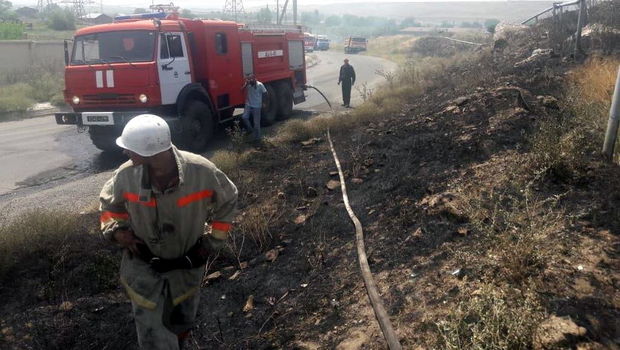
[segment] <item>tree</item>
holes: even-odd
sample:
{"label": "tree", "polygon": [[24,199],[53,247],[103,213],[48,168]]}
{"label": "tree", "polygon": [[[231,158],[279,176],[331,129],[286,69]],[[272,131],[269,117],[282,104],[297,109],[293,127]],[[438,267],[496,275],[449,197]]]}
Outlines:
{"label": "tree", "polygon": [[328,26],[333,27],[340,26],[341,22],[341,17],[339,16],[333,15],[326,18],[325,23]]}
{"label": "tree", "polygon": [[301,22],[305,24],[319,24],[321,19],[320,15],[318,11],[319,10],[316,10],[312,12],[302,12],[301,15]]}
{"label": "tree", "polygon": [[489,33],[495,33],[495,29],[497,25],[500,21],[496,19],[487,19],[484,23],[484,27],[486,28]]}
{"label": "tree", "polygon": [[75,30],[75,17],[73,13],[70,9],[64,8],[66,9],[62,9],[54,10],[49,16],[48,21],[48,25],[51,29],[56,30]]}
{"label": "tree", "polygon": [[274,15],[272,11],[268,8],[270,7],[264,7],[266,8],[261,8],[257,14],[257,21],[260,23],[273,23],[273,19]]}
{"label": "tree", "polygon": [[444,20],[440,25],[441,28],[453,28],[454,26],[454,24],[448,21]]}
{"label": "tree", "polygon": [[408,17],[401,21],[400,26],[401,28],[414,27],[421,27],[421,24],[415,20],[416,19],[412,17]]}
{"label": "tree", "polygon": [[10,19],[14,19],[16,18],[15,14],[11,9],[13,4],[9,1],[4,0],[0,0],[0,19],[5,20]]}
{"label": "tree", "polygon": [[190,11],[192,10],[187,9],[183,9],[181,12],[181,17],[187,18],[191,19],[197,17]]}

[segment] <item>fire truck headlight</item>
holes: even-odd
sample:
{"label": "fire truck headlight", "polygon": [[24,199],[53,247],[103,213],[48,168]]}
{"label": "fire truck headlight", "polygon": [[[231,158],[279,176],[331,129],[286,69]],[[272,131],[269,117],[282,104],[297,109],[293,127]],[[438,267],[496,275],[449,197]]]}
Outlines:
{"label": "fire truck headlight", "polygon": [[74,96],[72,99],[73,104],[78,105],[80,102],[80,98],[78,96]]}
{"label": "fire truck headlight", "polygon": [[140,102],[145,103],[149,102],[148,101],[148,99],[147,95],[143,94],[139,95],[139,98]]}

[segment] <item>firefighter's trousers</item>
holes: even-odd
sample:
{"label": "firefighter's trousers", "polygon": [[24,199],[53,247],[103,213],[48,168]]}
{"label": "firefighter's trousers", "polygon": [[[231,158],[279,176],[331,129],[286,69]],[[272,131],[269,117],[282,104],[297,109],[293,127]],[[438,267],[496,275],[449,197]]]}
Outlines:
{"label": "firefighter's trousers", "polygon": [[352,80],[346,79],[341,82],[342,90],[343,103],[346,107],[350,105],[351,93],[352,83],[351,85],[351,81]]}
{"label": "firefighter's trousers", "polygon": [[155,309],[151,310],[138,305],[132,301],[132,308],[135,320],[138,340],[141,349],[156,350],[179,350],[178,338],[177,335],[188,331],[194,326],[199,302],[199,292],[197,292],[191,297],[175,306],[173,304],[168,291],[167,284],[165,286],[157,301],[157,305]]}

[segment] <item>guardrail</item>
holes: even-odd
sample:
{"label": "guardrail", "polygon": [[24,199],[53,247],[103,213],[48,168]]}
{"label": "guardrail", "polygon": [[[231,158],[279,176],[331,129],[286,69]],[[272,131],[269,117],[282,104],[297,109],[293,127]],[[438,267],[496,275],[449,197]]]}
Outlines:
{"label": "guardrail", "polygon": [[[582,42],[581,37],[582,29],[586,24],[591,13],[591,9],[595,6],[603,3],[612,2],[618,0],[575,0],[566,2],[554,2],[552,7],[547,8],[520,23],[524,25],[533,24],[538,24],[541,19],[551,18],[553,19],[546,22],[549,38],[558,49],[562,50],[563,45],[568,43],[570,48],[574,50],[573,57],[577,60],[583,57]],[[566,42],[567,37],[573,37],[572,41]],[[576,30],[572,27],[576,24]]]}
{"label": "guardrail", "polygon": [[546,15],[550,13],[555,17],[559,12],[563,12],[566,7],[575,6],[580,4],[581,0],[575,0],[575,1],[564,3],[553,3],[553,6],[544,10],[529,18],[522,22],[524,25],[533,20],[535,24],[536,24],[541,16]]}

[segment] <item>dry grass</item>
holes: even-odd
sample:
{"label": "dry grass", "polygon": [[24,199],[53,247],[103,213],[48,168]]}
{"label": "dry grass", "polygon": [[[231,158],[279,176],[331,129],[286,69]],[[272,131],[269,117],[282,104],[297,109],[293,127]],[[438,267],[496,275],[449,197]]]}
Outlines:
{"label": "dry grass", "polygon": [[413,44],[417,38],[406,35],[397,35],[393,36],[384,36],[373,38],[368,41],[367,50],[364,54],[384,58],[401,64],[406,62],[408,53],[410,52]]}
{"label": "dry grass", "polygon": [[[386,78],[387,84],[378,87],[371,90],[363,86],[356,91],[362,96],[364,103],[349,113],[336,113],[332,115],[324,115],[306,121],[298,120],[290,120],[281,126],[277,135],[271,140],[276,143],[294,143],[316,137],[322,137],[328,129],[335,133],[348,130],[355,127],[396,114],[400,113],[403,105],[414,100],[425,92],[428,88],[441,83],[447,67],[455,65],[466,65],[482,55],[469,53],[456,55],[450,58],[438,59],[420,59],[415,62],[411,61],[402,65],[397,73]],[[467,84],[470,80],[461,80],[458,84]],[[484,75],[477,74],[480,79]]]}
{"label": "dry grass", "polygon": [[585,100],[594,103],[598,103],[609,104],[620,65],[620,59],[616,58],[604,58],[594,57],[587,62],[582,66],[571,73],[570,78],[579,89],[580,97]]}
{"label": "dry grass", "polygon": [[[568,179],[574,171],[581,169],[589,159],[590,154],[599,151],[602,145],[614,86],[620,60],[595,57],[582,66],[574,70],[569,76],[569,86],[561,105],[562,113],[542,120],[539,125],[539,131],[532,137],[532,149],[536,166],[541,172],[548,171],[560,179]],[[616,150],[620,149],[617,144]]]}
{"label": "dry grass", "polygon": [[531,294],[515,294],[489,284],[485,284],[475,291],[470,299],[462,302],[456,307],[446,319],[437,323],[437,327],[440,333],[438,347],[442,349],[459,350],[470,350],[530,349],[532,336],[538,323],[543,319],[544,313],[538,300]]}
{"label": "dry grass", "polygon": [[64,299],[71,295],[82,295],[82,293],[94,293],[115,287],[119,259],[111,253],[112,247],[97,233],[92,232],[88,227],[93,227],[95,223],[80,215],[67,212],[57,211],[35,210],[23,214],[11,220],[5,219],[0,229],[0,283],[6,286],[10,285],[14,288],[20,288],[24,294],[21,298],[30,298],[34,295],[52,300]]}
{"label": "dry grass", "polygon": [[57,105],[65,103],[62,91],[64,84],[62,73],[51,67],[47,67],[44,65],[38,65],[24,71],[18,71],[3,74],[0,78],[0,114],[5,113],[14,113],[24,112],[36,102],[46,102],[50,101]]}

